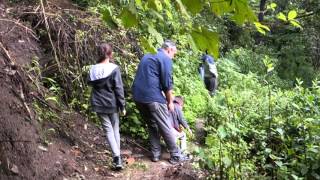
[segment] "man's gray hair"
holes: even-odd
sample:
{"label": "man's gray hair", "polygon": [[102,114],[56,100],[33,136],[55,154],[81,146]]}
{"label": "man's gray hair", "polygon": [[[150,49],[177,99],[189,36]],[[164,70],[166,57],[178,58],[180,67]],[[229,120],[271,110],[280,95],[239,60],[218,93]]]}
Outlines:
{"label": "man's gray hair", "polygon": [[164,49],[171,48],[175,48],[176,50],[176,45],[173,41],[169,40],[165,40],[163,44],[162,45],[163,50]]}

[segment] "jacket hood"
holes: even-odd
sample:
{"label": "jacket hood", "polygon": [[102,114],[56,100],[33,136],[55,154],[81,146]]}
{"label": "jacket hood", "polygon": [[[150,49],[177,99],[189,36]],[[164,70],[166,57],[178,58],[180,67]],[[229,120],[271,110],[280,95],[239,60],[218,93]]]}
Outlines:
{"label": "jacket hood", "polygon": [[214,58],[212,56],[205,54],[201,57],[201,59],[203,62],[207,61],[208,63],[212,64],[216,63],[214,61]]}
{"label": "jacket hood", "polygon": [[117,65],[112,63],[107,63],[109,64],[100,64],[92,65],[90,71],[90,81],[94,81],[106,78],[106,77],[110,76],[113,71],[118,67]]}

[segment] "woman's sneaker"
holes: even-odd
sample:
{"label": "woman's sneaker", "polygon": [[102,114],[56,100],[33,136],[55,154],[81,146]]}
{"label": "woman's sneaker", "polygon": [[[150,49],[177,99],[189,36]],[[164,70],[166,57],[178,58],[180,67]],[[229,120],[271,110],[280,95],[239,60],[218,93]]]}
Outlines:
{"label": "woman's sneaker", "polygon": [[152,157],[151,160],[153,162],[158,162],[160,159],[160,157],[156,156],[157,157]]}
{"label": "woman's sneaker", "polygon": [[169,163],[173,164],[173,165],[181,163],[185,161],[191,160],[190,159],[190,158],[182,154],[181,156],[174,156],[169,159]]}
{"label": "woman's sneaker", "polygon": [[120,156],[117,156],[113,158],[113,165],[115,169],[115,170],[119,170],[123,169],[122,161]]}

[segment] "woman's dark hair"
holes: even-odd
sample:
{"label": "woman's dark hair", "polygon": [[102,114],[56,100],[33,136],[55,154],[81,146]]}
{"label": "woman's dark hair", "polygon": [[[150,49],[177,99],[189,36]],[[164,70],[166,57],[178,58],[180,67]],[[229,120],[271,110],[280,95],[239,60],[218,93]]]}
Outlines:
{"label": "woman's dark hair", "polygon": [[112,54],[112,52],[113,50],[111,45],[107,43],[101,43],[103,44],[99,45],[98,50],[98,60],[97,62],[99,63],[106,59],[107,58],[111,58]]}

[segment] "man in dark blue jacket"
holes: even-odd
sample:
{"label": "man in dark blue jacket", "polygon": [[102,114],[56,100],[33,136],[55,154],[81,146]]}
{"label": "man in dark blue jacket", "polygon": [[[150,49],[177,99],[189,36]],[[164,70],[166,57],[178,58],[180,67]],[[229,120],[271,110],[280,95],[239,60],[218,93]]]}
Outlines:
{"label": "man in dark blue jacket", "polygon": [[161,153],[160,138],[160,133],[163,137],[165,142],[168,147],[171,157],[169,161],[170,163],[175,164],[185,160],[185,156],[181,154],[180,150],[175,143],[175,138],[171,129],[172,128],[169,119],[169,111],[174,111],[173,97],[172,92],[173,88],[172,65],[172,59],[175,55],[177,51],[176,46],[172,41],[166,40],[156,54],[146,54],[141,60],[132,86],[133,98],[143,118],[147,123],[149,131],[149,137],[151,145],[152,157],[153,162],[159,161]]}

